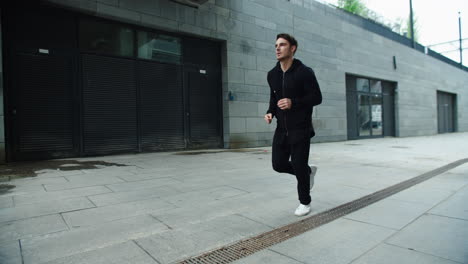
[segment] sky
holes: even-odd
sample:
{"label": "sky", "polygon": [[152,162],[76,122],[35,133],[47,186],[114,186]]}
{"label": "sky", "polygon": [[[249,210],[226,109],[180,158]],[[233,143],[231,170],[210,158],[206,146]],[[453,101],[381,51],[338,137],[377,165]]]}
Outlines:
{"label": "sky", "polygon": [[[451,41],[459,39],[458,12],[461,12],[462,34],[462,38],[468,38],[468,0],[412,0],[413,4],[413,11],[416,18],[419,37],[418,42],[425,46]],[[409,0],[361,0],[368,8],[390,21],[395,21],[399,18],[409,18]],[[443,55],[457,62],[460,60],[459,51],[445,53],[445,51],[456,50],[460,47],[458,41],[452,44],[438,45],[430,48],[439,52],[444,52]],[[465,48],[463,55],[463,64],[468,66],[468,39],[462,43]],[[318,1],[337,5],[338,0],[320,0]]]}

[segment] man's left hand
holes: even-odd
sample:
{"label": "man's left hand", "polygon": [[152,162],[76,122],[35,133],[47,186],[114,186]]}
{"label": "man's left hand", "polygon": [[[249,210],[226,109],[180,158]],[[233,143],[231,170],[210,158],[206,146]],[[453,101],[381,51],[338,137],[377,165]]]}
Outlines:
{"label": "man's left hand", "polygon": [[280,109],[283,110],[291,109],[292,103],[291,99],[287,98],[282,98],[284,99],[280,99],[277,104]]}

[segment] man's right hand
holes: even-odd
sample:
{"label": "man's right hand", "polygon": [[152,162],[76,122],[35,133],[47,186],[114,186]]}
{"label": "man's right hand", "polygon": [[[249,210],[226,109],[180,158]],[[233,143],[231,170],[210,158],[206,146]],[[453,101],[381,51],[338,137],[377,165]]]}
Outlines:
{"label": "man's right hand", "polygon": [[264,116],[264,120],[268,123],[266,124],[270,124],[272,121],[273,116],[270,112],[269,114],[267,114]]}

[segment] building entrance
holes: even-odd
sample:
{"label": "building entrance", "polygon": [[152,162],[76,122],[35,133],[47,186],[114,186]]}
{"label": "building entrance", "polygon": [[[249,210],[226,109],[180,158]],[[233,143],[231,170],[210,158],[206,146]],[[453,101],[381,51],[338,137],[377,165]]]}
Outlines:
{"label": "building entrance", "polygon": [[394,84],[385,81],[359,77],[351,76],[347,76],[346,84],[347,88],[347,113],[348,139],[368,138],[372,137],[395,136],[394,100]]}

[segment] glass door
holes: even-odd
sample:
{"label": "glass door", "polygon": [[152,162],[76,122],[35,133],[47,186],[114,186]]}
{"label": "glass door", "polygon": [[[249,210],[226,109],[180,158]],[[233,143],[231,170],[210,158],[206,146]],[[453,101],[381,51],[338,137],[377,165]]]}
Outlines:
{"label": "glass door", "polygon": [[383,129],[382,122],[382,95],[375,94],[370,96],[371,126],[371,135],[374,136],[382,136],[382,127]]}
{"label": "glass door", "polygon": [[356,87],[358,99],[357,110],[357,120],[358,136],[363,137],[382,136],[383,134],[382,127],[383,129],[382,114],[382,88],[381,81],[372,80],[361,78],[356,78]]}
{"label": "glass door", "polygon": [[359,136],[371,136],[371,115],[369,101],[369,96],[365,94],[358,94],[358,122]]}

